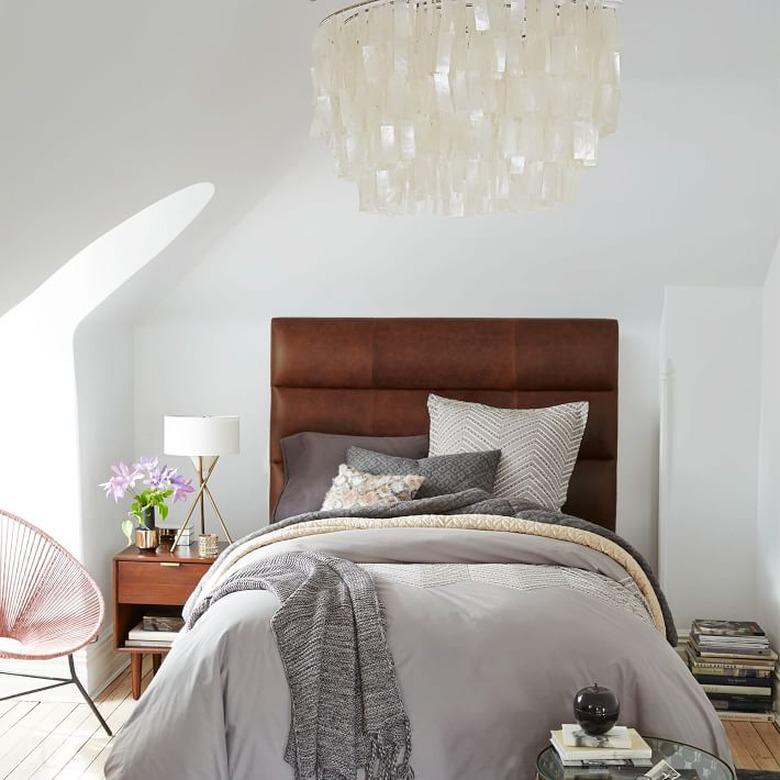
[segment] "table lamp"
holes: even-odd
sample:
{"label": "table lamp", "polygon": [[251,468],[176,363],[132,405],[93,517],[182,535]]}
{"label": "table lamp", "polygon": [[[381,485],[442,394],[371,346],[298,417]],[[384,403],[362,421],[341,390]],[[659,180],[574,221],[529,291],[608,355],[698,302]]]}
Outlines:
{"label": "table lamp", "polygon": [[184,530],[189,527],[191,517],[198,506],[200,510],[201,534],[205,534],[205,502],[207,497],[229,542],[233,541],[219,509],[209,488],[208,483],[221,456],[239,453],[239,416],[164,416],[164,453],[169,455],[190,457],[197,471],[199,487],[195,494],[184,523],[177,534],[171,549],[175,549]]}

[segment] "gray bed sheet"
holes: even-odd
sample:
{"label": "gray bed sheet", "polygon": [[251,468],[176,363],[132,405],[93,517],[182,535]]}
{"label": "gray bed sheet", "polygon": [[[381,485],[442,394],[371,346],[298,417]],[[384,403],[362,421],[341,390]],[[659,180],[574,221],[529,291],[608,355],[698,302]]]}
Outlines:
{"label": "gray bed sheet", "polygon": [[[621,701],[621,723],[637,727],[644,734],[680,740],[732,760],[723,728],[702,690],[658,628],[622,607],[558,585],[521,589],[471,579],[420,588],[389,577],[375,577],[388,622],[388,636],[404,701],[412,726],[412,763],[418,780],[519,780],[533,777],[535,756],[547,743],[550,730],[572,720],[572,697],[579,688],[595,682],[615,689]],[[190,780],[289,780],[294,774],[283,758],[289,728],[290,696],[270,622],[279,602],[267,592],[241,592],[220,600],[178,641],[114,744],[105,769],[108,779],[186,778]],[[279,542],[252,552],[247,560],[299,549],[318,550],[362,563],[528,564],[578,569],[624,583],[630,579],[626,571],[608,555],[572,542],[516,533],[434,528],[393,528],[345,531]]]}

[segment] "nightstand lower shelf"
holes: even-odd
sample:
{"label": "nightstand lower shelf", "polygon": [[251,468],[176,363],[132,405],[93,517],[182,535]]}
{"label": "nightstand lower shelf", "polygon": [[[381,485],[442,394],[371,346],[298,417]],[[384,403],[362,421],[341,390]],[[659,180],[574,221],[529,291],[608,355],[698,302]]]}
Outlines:
{"label": "nightstand lower shelf", "polygon": [[[148,614],[162,610],[179,613],[200,580],[214,562],[215,558],[203,558],[199,556],[196,548],[180,547],[172,553],[166,544],[151,552],[142,552],[135,548],[129,548],[114,556],[113,600],[114,614],[114,649],[130,655],[133,699],[140,697],[141,667],[144,655],[151,655],[154,673],[158,670],[170,647],[127,647],[128,633]],[[227,545],[223,543],[220,547],[220,553]]]}

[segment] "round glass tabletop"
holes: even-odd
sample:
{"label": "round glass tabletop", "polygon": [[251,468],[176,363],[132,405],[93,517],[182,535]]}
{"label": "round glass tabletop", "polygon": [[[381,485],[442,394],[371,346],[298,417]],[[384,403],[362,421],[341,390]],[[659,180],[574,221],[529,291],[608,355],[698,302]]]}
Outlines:
{"label": "round glass tabletop", "polygon": [[[718,758],[703,750],[675,741],[649,737],[644,737],[652,750],[653,765],[664,759],[681,775],[680,780],[735,780],[735,774],[729,766]],[[537,756],[537,773],[540,780],[574,780],[578,778],[591,778],[601,780],[636,780],[650,770],[645,768],[607,766],[575,768],[563,766],[554,748],[550,745]]]}

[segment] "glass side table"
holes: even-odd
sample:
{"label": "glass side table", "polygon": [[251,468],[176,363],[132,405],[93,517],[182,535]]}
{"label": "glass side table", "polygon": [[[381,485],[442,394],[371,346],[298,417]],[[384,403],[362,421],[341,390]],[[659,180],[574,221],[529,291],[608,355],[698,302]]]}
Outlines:
{"label": "glass side table", "polygon": [[[675,741],[649,737],[644,738],[652,750],[652,761],[654,765],[663,759],[682,775],[680,780],[736,780],[736,776],[730,766],[706,751]],[[542,780],[575,780],[579,778],[586,780],[637,780],[649,769],[630,767],[563,767],[554,748],[550,745],[538,754],[536,763],[537,779]]]}

